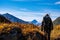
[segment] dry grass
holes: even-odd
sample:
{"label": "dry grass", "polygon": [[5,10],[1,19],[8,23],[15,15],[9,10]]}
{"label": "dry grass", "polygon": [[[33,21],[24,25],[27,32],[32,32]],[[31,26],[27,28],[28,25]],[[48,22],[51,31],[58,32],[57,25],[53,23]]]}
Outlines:
{"label": "dry grass", "polygon": [[54,26],[54,28],[51,33],[51,40],[53,40],[59,37],[60,39],[60,25],[56,25],[58,26]]}
{"label": "dry grass", "polygon": [[5,23],[1,23],[0,26],[0,34],[2,32],[4,28],[5,28],[5,29],[7,32],[14,28],[15,27],[21,28],[22,29],[22,33],[27,34],[30,32],[38,31],[39,32],[44,35],[44,34],[45,33],[40,31],[40,27],[36,26],[32,24],[26,24],[14,23],[9,24]]}
{"label": "dry grass", "polygon": [[[39,32],[43,35],[45,35],[43,34],[45,33],[40,30],[41,28],[32,24],[26,24],[14,23],[9,24],[5,23],[1,23],[0,26],[0,34],[2,32],[5,27],[5,31],[4,29],[5,32],[9,32],[12,28],[17,27],[22,29],[22,33],[25,35],[29,33],[30,32],[38,31]],[[60,37],[60,25],[56,25],[58,26],[55,26],[51,33],[51,40],[53,40],[57,38],[58,37]]]}

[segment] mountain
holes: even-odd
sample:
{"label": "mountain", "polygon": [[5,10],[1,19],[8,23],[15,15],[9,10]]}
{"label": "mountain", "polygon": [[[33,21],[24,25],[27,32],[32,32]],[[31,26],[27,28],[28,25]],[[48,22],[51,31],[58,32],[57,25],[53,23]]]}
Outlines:
{"label": "mountain", "polygon": [[28,24],[28,22],[22,20],[10,14],[6,13],[7,14],[3,14],[3,16],[10,20],[12,22],[23,23]]}
{"label": "mountain", "polygon": [[41,23],[40,23],[36,20],[31,21],[32,24],[37,25],[41,25]]}
{"label": "mountain", "polygon": [[32,23],[37,23],[38,21],[37,20],[33,20]]}
{"label": "mountain", "polygon": [[60,17],[59,17],[57,18],[53,21],[54,26],[55,25],[59,25],[60,23]]}
{"label": "mountain", "polygon": [[11,21],[10,21],[4,17],[4,16],[0,14],[0,23],[11,23]]}

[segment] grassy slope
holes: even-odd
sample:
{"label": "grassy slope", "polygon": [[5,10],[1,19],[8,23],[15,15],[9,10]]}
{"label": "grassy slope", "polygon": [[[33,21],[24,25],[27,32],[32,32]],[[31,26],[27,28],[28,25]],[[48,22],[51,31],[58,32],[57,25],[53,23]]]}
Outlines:
{"label": "grassy slope", "polygon": [[[6,28],[5,31],[8,32],[12,29],[12,28],[17,27],[22,29],[22,33],[25,35],[29,33],[30,32],[37,31],[44,35],[44,32],[40,31],[40,27],[35,26],[32,24],[23,24],[13,23],[9,24],[5,23],[1,23],[0,26],[0,34],[2,32],[4,28]],[[56,25],[58,26],[55,26],[51,33],[51,40],[53,40],[58,37],[60,37],[60,25]]]}

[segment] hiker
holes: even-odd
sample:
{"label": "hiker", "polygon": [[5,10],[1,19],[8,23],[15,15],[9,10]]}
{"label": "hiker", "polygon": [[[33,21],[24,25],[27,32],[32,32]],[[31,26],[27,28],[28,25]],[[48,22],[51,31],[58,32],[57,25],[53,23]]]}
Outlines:
{"label": "hiker", "polygon": [[43,17],[42,25],[40,26],[42,26],[41,29],[43,31],[47,34],[45,34],[48,38],[48,40],[50,40],[50,35],[51,31],[53,28],[53,24],[51,19],[49,15],[47,13],[46,16]]}

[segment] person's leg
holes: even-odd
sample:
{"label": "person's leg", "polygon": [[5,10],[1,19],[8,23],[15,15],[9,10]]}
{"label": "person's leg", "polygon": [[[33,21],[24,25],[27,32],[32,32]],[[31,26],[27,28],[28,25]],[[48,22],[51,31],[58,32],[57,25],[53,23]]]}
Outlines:
{"label": "person's leg", "polygon": [[47,38],[45,39],[48,39],[48,34],[45,30],[45,35],[43,35]]}
{"label": "person's leg", "polygon": [[48,32],[48,40],[50,40],[50,32]]}

